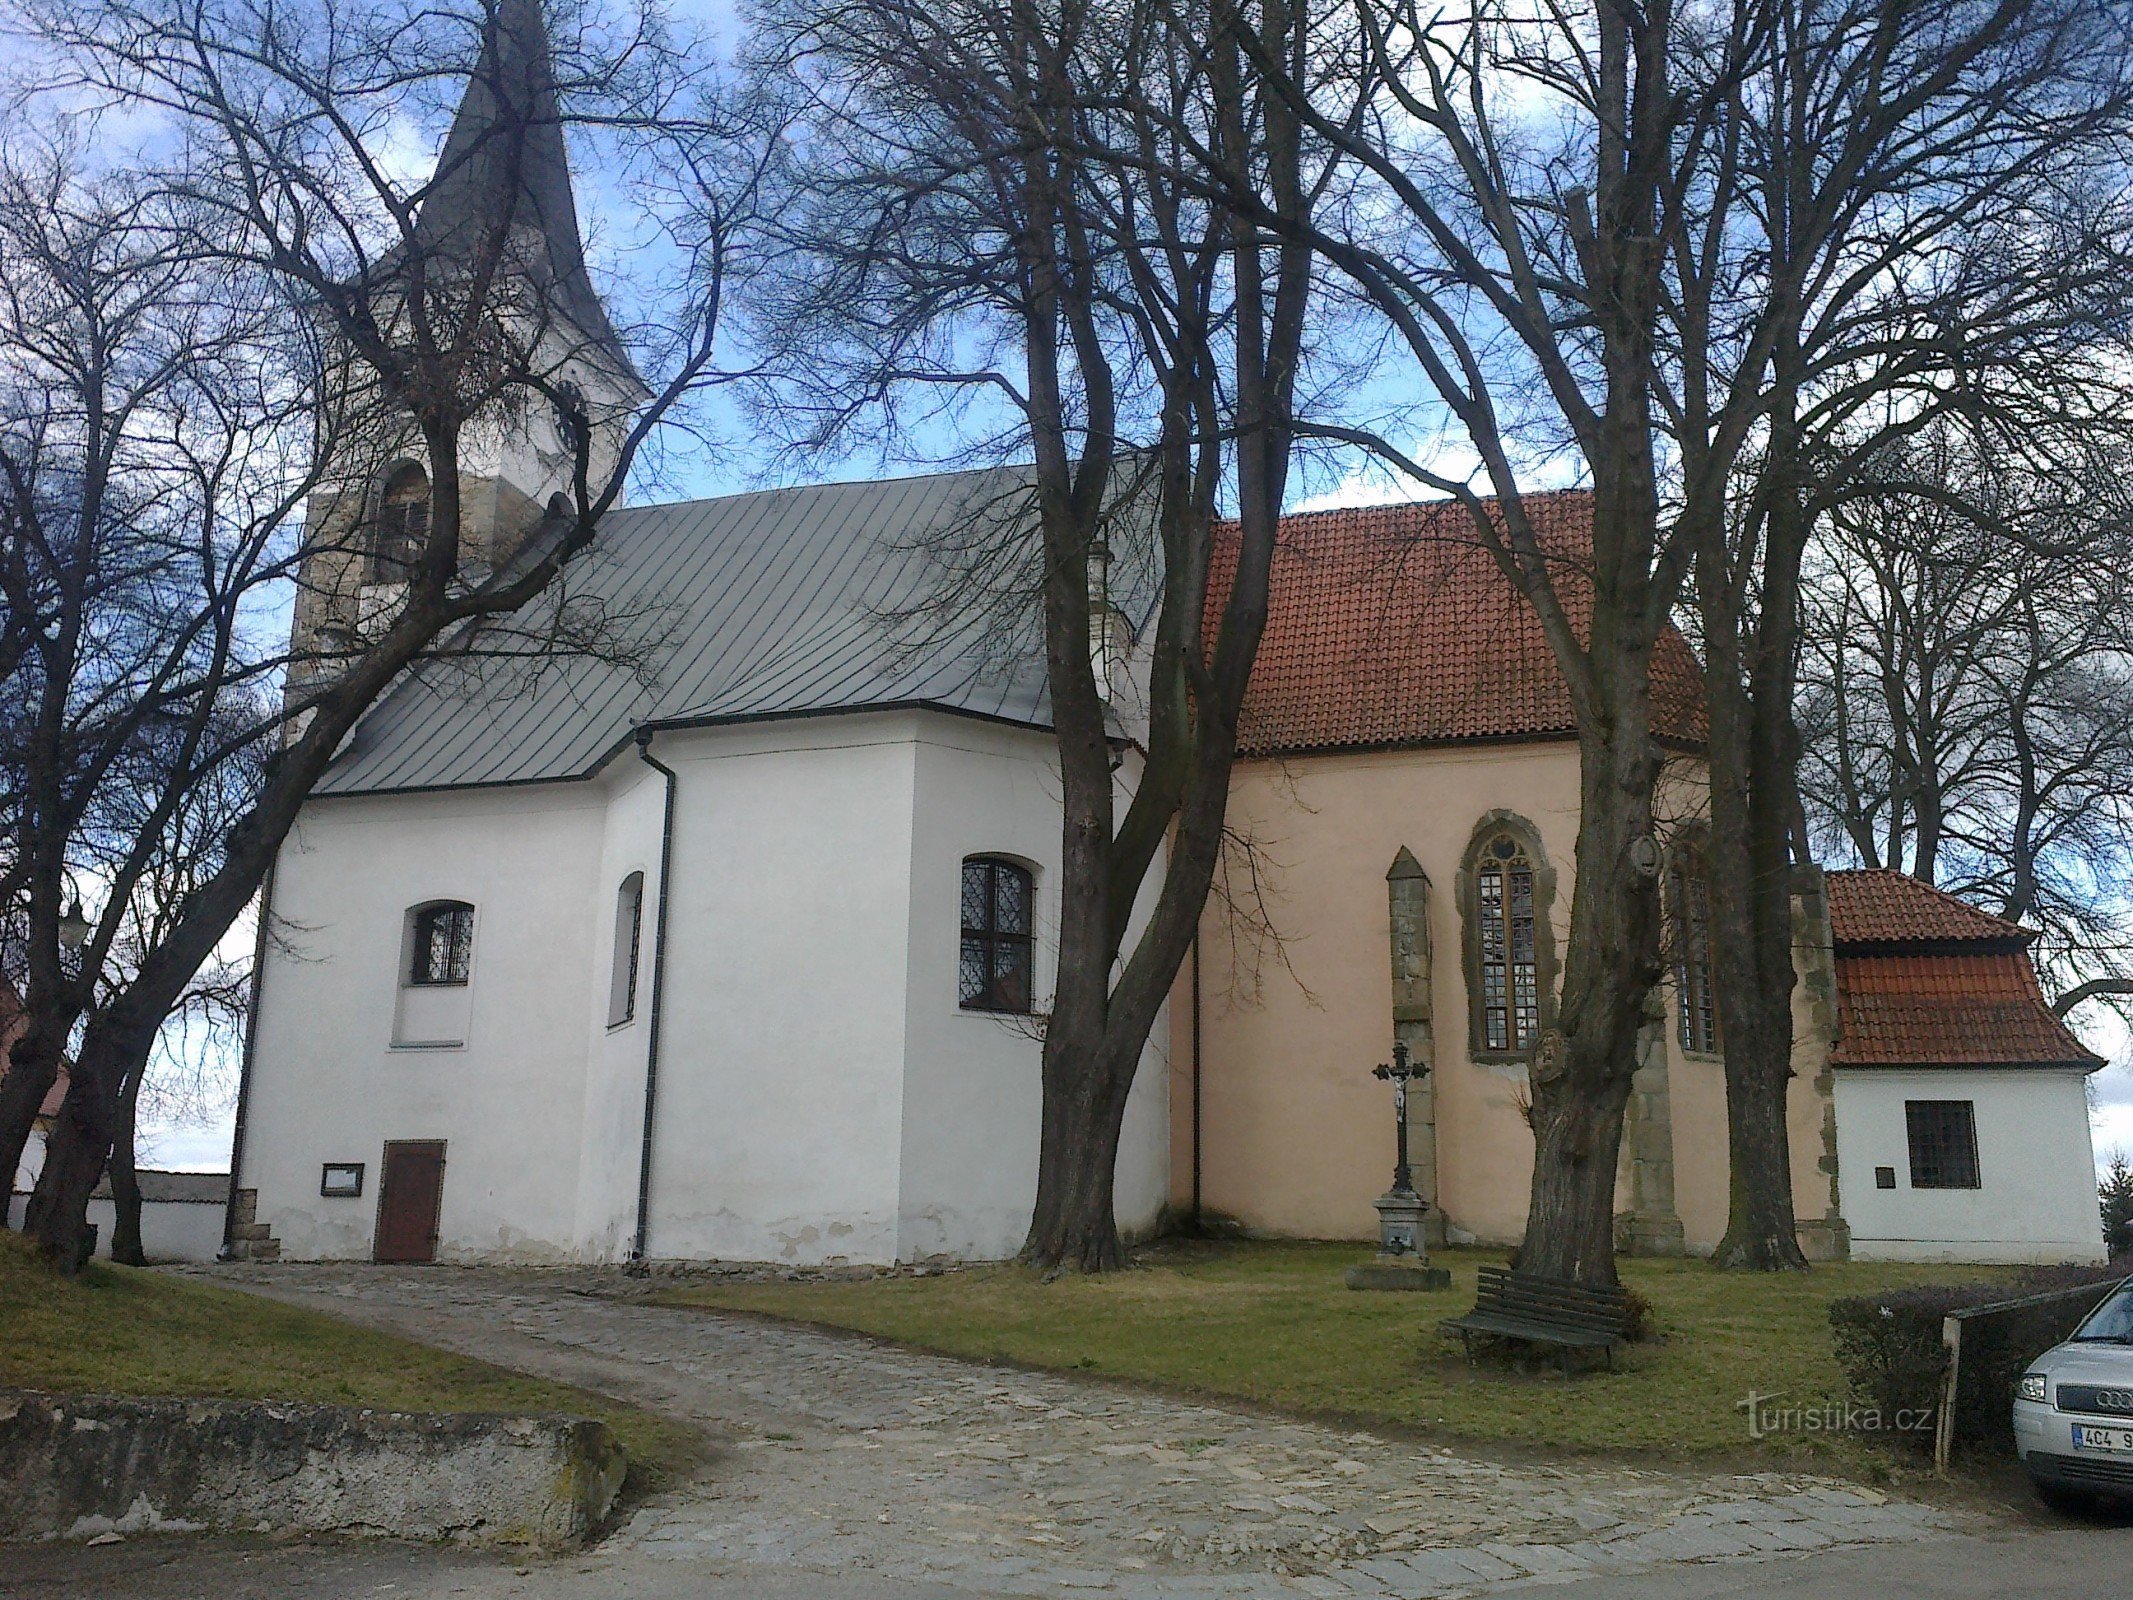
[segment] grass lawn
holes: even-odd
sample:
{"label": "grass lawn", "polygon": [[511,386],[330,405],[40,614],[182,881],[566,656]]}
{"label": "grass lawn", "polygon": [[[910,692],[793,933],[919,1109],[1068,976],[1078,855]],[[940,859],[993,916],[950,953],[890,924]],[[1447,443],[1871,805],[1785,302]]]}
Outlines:
{"label": "grass lawn", "polygon": [[1623,1281],[1652,1301],[1662,1341],[1618,1352],[1615,1371],[1581,1374],[1567,1385],[1548,1367],[1524,1374],[1490,1362],[1473,1369],[1436,1324],[1472,1305],[1477,1264],[1501,1262],[1501,1253],[1450,1249],[1434,1258],[1452,1269],[1453,1289],[1433,1294],[1351,1292],[1341,1272],[1370,1253],[1366,1245],[1178,1243],[1141,1252],[1136,1269],[1100,1278],[1063,1277],[1051,1283],[1012,1265],[869,1281],[753,1282],[679,1288],[661,1297],[666,1303],[745,1311],[846,1328],[968,1358],[1101,1374],[1198,1395],[1235,1398],[1293,1411],[1470,1439],[1532,1443],[1583,1450],[1691,1455],[1724,1452],[1748,1460],[1858,1468],[1868,1458],[1856,1445],[1813,1433],[1749,1440],[1740,1403],[1750,1390],[1800,1403],[1842,1396],[1843,1380],[1831,1354],[1826,1306],[1835,1297],[1905,1284],[2003,1276],[1992,1268],[1839,1264],[1773,1277],[1724,1274],[1696,1261],[1624,1261]]}
{"label": "grass lawn", "polygon": [[98,1263],[70,1282],[46,1270],[19,1236],[0,1234],[0,1385],[61,1392],[148,1396],[194,1396],[345,1404],[404,1411],[467,1412],[558,1412],[603,1419],[628,1450],[632,1494],[691,1467],[701,1446],[688,1427],[602,1396],[533,1378],[253,1295],[155,1273]]}

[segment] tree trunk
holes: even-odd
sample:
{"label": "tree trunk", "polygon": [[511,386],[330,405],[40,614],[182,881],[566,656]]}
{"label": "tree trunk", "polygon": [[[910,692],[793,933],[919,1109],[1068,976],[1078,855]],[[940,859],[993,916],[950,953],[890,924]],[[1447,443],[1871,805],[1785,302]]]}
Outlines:
{"label": "tree trunk", "polygon": [[[1730,547],[1726,517],[1715,508],[1699,531],[1697,584],[1705,636],[1711,845],[1705,863],[1709,873],[1711,956],[1727,1088],[1729,1176],[1729,1223],[1713,1259],[1719,1267],[1769,1271],[1806,1268],[1797,1238],[1787,1108],[1794,1037],[1793,834],[1798,802],[1798,737],[1792,718],[1799,642],[1799,586],[1809,518],[1802,503],[1798,428],[1789,406],[1780,404],[1761,490],[1760,565],[1752,532],[1737,559]],[[1797,370],[1790,338],[1780,341],[1780,376]]]}
{"label": "tree trunk", "polygon": [[85,1263],[88,1238],[86,1213],[91,1193],[105,1172],[119,1124],[121,1091],[128,1066],[154,1029],[135,1029],[107,1014],[90,1023],[49,1142],[44,1166],[28,1207],[24,1226],[49,1261],[62,1273],[73,1274]]}
{"label": "tree trunk", "polygon": [[114,1222],[111,1249],[112,1259],[119,1264],[138,1267],[147,1265],[142,1239],[142,1200],[137,1178],[135,1144],[138,1098],[143,1076],[140,1063],[128,1072],[120,1094],[108,1169],[114,1206]]}
{"label": "tree trunk", "polygon": [[1784,752],[1790,710],[1757,694],[1751,701],[1739,680],[1714,669],[1706,687],[1712,715],[1710,888],[1712,959],[1726,1081],[1730,1170],[1728,1227],[1714,1257],[1717,1266],[1769,1271],[1806,1267],[1797,1239],[1787,1109],[1794,1037],[1791,998],[1795,984],[1789,769]]}
{"label": "tree trunk", "polygon": [[1101,1038],[1076,1038],[1077,1029],[1054,1027],[1047,1031],[1044,1056],[1044,1094],[1037,1199],[1023,1255],[1030,1263],[1048,1268],[1102,1273],[1125,1263],[1113,1208],[1116,1161],[1124,1111],[1138,1062],[1138,1051],[1120,1052]]}
{"label": "tree trunk", "polygon": [[61,1053],[57,1042],[33,1016],[30,1028],[15,1041],[8,1053],[8,1067],[4,1078],[0,1078],[0,1171],[6,1174],[10,1187],[20,1168],[38,1113],[56,1078]]}
{"label": "tree trunk", "polygon": [[1618,714],[1600,729],[1581,737],[1581,809],[1571,927],[1557,1026],[1545,1030],[1534,1052],[1530,1083],[1536,1150],[1527,1224],[1517,1263],[1521,1271],[1603,1287],[1615,1285],[1614,1206],[1624,1111],[1638,1064],[1638,1041],[1649,997],[1662,971],[1653,809],[1659,753],[1649,737],[1648,672],[1613,675]]}

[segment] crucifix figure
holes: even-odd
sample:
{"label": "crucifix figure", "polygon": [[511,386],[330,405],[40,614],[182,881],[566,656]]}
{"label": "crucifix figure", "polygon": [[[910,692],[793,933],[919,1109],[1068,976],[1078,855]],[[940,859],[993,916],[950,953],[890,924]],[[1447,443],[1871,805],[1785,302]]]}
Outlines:
{"label": "crucifix figure", "polygon": [[1397,1158],[1392,1187],[1394,1194],[1414,1194],[1408,1139],[1407,1090],[1409,1081],[1426,1075],[1428,1068],[1413,1065],[1406,1042],[1394,1043],[1392,1064],[1379,1064],[1372,1073],[1376,1078],[1393,1082],[1397,1137]]}

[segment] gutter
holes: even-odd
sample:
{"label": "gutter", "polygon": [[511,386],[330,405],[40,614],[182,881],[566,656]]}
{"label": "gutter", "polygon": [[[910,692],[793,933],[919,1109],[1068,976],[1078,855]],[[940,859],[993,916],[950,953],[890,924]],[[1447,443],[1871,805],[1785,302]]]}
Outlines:
{"label": "gutter", "polygon": [[658,894],[655,921],[640,1153],[633,1241],[628,1260],[631,1268],[642,1272],[647,1257],[649,1214],[667,932],[677,774],[650,753],[654,730],[645,726],[636,732],[635,741],[640,759],[664,779],[664,794]]}
{"label": "gutter", "polygon": [[249,1099],[262,1004],[265,961],[276,862],[270,862],[262,881],[253,955],[253,969],[248,1000],[246,1032],[240,1059],[240,1078],[235,1108],[228,1188],[225,1196],[223,1237],[216,1259],[223,1261],[235,1260],[233,1231],[239,1187]]}

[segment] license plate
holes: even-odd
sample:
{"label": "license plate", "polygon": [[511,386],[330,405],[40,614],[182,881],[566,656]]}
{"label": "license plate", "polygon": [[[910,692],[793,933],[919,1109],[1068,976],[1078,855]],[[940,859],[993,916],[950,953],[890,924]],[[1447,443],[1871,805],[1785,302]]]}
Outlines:
{"label": "license plate", "polygon": [[2122,1454],[2133,1454],[2133,1427],[2102,1427],[2077,1424],[2072,1426],[2072,1444],[2077,1449]]}

